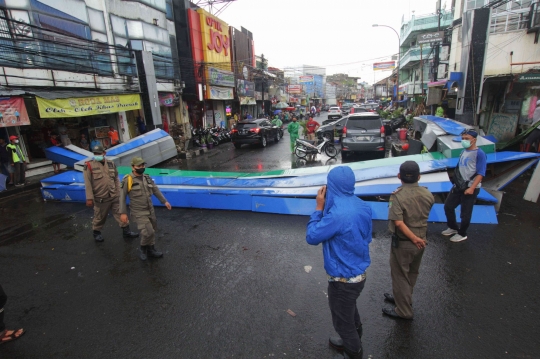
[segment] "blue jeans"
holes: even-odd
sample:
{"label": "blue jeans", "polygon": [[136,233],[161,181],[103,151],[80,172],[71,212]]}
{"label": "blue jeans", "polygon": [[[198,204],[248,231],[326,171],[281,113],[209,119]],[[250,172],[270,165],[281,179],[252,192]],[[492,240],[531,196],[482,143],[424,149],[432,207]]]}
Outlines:
{"label": "blue jeans", "polygon": [[328,295],[329,305],[332,317],[333,324],[336,331],[342,339],[345,348],[352,352],[359,352],[362,347],[361,341],[356,329],[362,326],[356,303],[357,300],[364,287],[366,280],[359,283],[328,282]]}

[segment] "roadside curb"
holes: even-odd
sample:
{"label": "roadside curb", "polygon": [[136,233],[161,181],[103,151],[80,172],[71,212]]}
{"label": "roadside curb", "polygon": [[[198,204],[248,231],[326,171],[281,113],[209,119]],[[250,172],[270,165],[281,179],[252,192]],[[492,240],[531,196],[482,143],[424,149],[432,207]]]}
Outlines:
{"label": "roadside curb", "polygon": [[4,191],[0,192],[0,199],[25,192],[26,192],[41,188],[41,182],[39,181],[37,182],[30,183],[22,187],[11,187]]}

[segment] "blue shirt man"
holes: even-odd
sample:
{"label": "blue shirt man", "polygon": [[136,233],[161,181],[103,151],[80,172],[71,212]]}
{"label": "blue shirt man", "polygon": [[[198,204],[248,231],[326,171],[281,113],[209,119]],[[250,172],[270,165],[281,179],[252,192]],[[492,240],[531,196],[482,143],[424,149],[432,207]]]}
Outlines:
{"label": "blue shirt man", "polygon": [[[441,233],[446,236],[451,236],[450,241],[455,242],[459,242],[467,239],[467,230],[470,224],[474,204],[479,193],[482,180],[486,173],[487,163],[486,153],[476,145],[478,135],[476,131],[469,130],[462,134],[462,145],[465,149],[460,156],[458,166],[455,171],[454,180],[454,184],[445,202],[444,208],[447,219],[448,228]],[[455,210],[461,204],[461,226],[457,225]]]}
{"label": "blue shirt man", "polygon": [[370,264],[369,244],[372,240],[372,213],[371,208],[354,194],[355,176],[349,166],[341,166],[333,169],[328,174],[327,185],[320,188],[316,197],[317,205],[307,226],[306,240],[308,244],[315,245],[322,244],[324,263],[324,267],[328,275],[328,298],[334,327],[340,338],[330,337],[330,345],[336,349],[343,350],[352,358],[362,358],[363,351],[361,341],[362,325],[356,304],[357,299],[365,285],[366,271]]}

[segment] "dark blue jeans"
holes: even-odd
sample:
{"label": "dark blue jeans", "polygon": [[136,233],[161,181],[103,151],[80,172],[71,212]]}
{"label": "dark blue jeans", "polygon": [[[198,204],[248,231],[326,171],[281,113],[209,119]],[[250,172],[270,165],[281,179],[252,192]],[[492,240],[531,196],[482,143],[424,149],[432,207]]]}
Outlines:
{"label": "dark blue jeans", "polygon": [[[473,195],[465,195],[464,190],[460,191],[453,187],[450,192],[445,202],[444,209],[447,219],[447,223],[448,227],[457,231],[461,236],[465,236],[471,220],[473,209],[473,207],[480,190],[479,188],[475,189]],[[458,227],[456,220],[456,216],[455,209],[461,204],[461,226]]]}
{"label": "dark blue jeans", "polygon": [[7,297],[1,285],[0,286],[0,332],[1,332],[5,330],[4,317],[4,307],[7,301]]}
{"label": "dark blue jeans", "polygon": [[328,282],[328,293],[329,305],[332,317],[333,325],[336,331],[343,341],[344,347],[353,352],[359,352],[362,346],[357,330],[362,325],[358,311],[356,302],[365,285],[365,280],[359,283]]}

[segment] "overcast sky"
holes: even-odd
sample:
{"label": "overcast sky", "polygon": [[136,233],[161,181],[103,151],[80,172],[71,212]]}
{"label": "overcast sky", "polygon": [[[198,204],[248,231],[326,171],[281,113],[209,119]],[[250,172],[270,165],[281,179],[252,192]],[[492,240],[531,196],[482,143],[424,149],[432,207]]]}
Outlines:
{"label": "overcast sky", "polygon": [[[373,83],[374,77],[377,81],[389,75],[389,71],[372,71],[372,62],[389,61],[392,54],[397,54],[398,40],[394,32],[390,29],[382,27],[374,28],[372,24],[382,24],[391,26],[399,33],[402,16],[407,22],[414,10],[416,16],[435,13],[435,0],[275,0],[268,1],[258,0],[235,0],[217,17],[238,29],[242,26],[251,31],[254,37],[256,55],[264,54],[269,60],[269,65],[277,68],[296,67],[303,64],[326,67],[327,74],[346,73],[351,76],[358,76],[368,83]],[[451,0],[442,0],[442,4],[450,8]]]}

